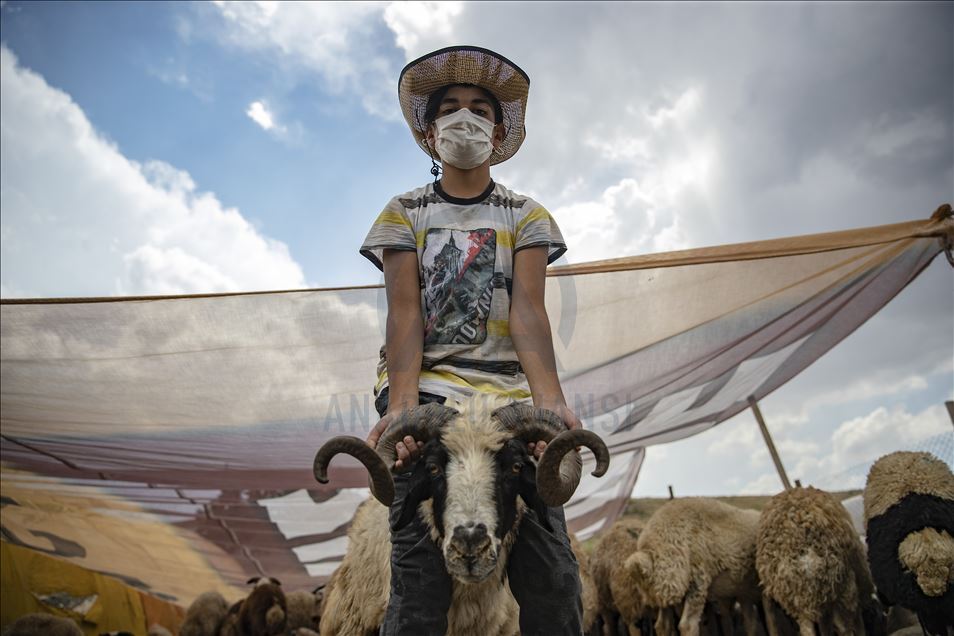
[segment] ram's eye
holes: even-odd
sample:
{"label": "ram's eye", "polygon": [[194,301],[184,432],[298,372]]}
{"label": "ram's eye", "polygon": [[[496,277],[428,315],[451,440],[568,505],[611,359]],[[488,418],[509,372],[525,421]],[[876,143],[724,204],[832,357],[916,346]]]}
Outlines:
{"label": "ram's eye", "polygon": [[523,468],[524,464],[521,462],[516,462],[512,467],[512,472],[515,474],[519,474]]}
{"label": "ram's eye", "polygon": [[442,472],[441,467],[435,464],[428,465],[428,469],[430,474],[435,477],[439,476]]}

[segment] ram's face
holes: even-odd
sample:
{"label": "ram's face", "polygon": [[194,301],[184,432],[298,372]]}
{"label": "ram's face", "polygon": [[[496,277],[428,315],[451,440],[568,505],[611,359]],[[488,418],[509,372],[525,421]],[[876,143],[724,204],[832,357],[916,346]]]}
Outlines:
{"label": "ram's face", "polygon": [[477,582],[484,579],[495,569],[500,549],[500,539],[498,535],[498,521],[495,486],[496,468],[493,454],[479,449],[473,449],[463,454],[450,456],[446,466],[446,495],[443,500],[434,498],[435,523],[442,529],[441,545],[447,567],[451,575],[465,582]]}
{"label": "ram's face", "polygon": [[413,472],[407,503],[411,505],[428,498],[431,502],[429,512],[436,540],[442,549],[447,569],[452,576],[465,583],[480,582],[492,574],[497,568],[503,545],[519,517],[517,496],[521,495],[527,504],[545,513],[545,506],[536,493],[534,467],[524,442],[512,439],[493,422],[479,424],[471,421],[458,425],[450,424],[441,439],[428,442]]}
{"label": "ram's face", "polygon": [[448,571],[456,578],[464,582],[479,582],[495,571],[505,538],[515,526],[518,516],[517,495],[521,494],[532,502],[538,499],[533,480],[533,467],[524,442],[509,440],[493,451],[473,449],[470,453],[450,454],[446,469],[447,492],[443,502],[435,497],[434,506],[435,521],[442,528],[441,545]]}

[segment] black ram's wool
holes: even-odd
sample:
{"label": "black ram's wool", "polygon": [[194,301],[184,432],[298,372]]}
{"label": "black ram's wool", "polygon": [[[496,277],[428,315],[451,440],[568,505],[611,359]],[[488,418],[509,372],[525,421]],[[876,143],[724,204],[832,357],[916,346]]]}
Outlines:
{"label": "black ram's wool", "polygon": [[924,628],[931,634],[947,634],[947,627],[954,627],[954,585],[949,585],[943,596],[929,597],[921,591],[914,574],[904,568],[898,557],[898,547],[908,534],[928,528],[946,531],[954,537],[954,502],[931,495],[911,493],[882,514],[869,520],[867,529],[868,559],[873,579],[880,595],[888,605],[898,604],[916,613]]}

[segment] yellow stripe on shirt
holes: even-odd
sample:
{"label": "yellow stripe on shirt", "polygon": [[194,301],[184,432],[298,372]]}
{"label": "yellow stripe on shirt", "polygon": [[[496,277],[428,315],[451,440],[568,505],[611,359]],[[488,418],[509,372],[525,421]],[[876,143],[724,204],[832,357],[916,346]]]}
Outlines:
{"label": "yellow stripe on shirt", "polygon": [[[481,394],[491,394],[505,397],[516,400],[532,397],[528,389],[521,388],[505,389],[494,385],[488,382],[475,383],[473,384],[452,373],[445,371],[421,370],[420,378],[466,388]],[[376,387],[376,392],[382,388],[387,376],[386,371],[379,375]]]}
{"label": "yellow stripe on shirt", "polygon": [[420,375],[421,379],[430,379],[471,389],[479,393],[499,395],[513,399],[523,399],[531,396],[530,391],[522,388],[506,389],[496,386],[488,382],[484,382],[473,384],[454,374],[444,371],[422,370]]}
{"label": "yellow stripe on shirt", "polygon": [[510,334],[509,329],[509,320],[487,320],[486,325],[488,334],[497,337],[509,337]]}
{"label": "yellow stripe on shirt", "polygon": [[516,234],[520,235],[520,233],[526,225],[532,222],[551,218],[549,212],[542,206],[534,209],[516,224]]}
{"label": "yellow stripe on shirt", "polygon": [[409,220],[399,213],[386,211],[384,211],[375,219],[375,224],[394,225],[402,226],[413,229]]}

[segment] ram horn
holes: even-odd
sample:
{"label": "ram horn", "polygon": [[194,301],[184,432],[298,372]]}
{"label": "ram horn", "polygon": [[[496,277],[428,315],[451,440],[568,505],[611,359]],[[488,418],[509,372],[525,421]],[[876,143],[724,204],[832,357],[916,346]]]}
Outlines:
{"label": "ram horn", "polygon": [[514,437],[527,442],[546,441],[548,446],[537,467],[536,479],[538,492],[545,503],[550,506],[563,505],[574,493],[582,476],[582,460],[576,449],[580,445],[589,448],[596,456],[597,466],[592,475],[599,477],[605,474],[609,464],[609,452],[602,440],[595,433],[582,429],[568,431],[561,418],[551,411],[532,407],[525,404],[514,403],[495,410],[494,415],[505,428],[513,431]]}
{"label": "ram horn", "polygon": [[439,437],[442,426],[459,413],[455,410],[439,404],[426,404],[406,411],[391,424],[379,440],[376,449],[370,448],[363,439],[351,436],[341,436],[333,438],[324,444],[316,454],[313,465],[314,477],[321,483],[328,483],[328,467],[333,457],[338,454],[347,454],[359,460],[368,471],[370,479],[370,488],[373,496],[381,503],[389,507],[394,499],[395,491],[391,473],[396,457],[395,444],[406,436],[410,436],[423,444],[435,437]]}
{"label": "ram horn", "polygon": [[610,457],[608,449],[602,439],[592,431],[581,429],[567,430],[549,441],[545,450],[538,464],[536,473],[537,489],[542,499],[549,506],[560,506],[570,499],[579,484],[582,472],[582,461],[576,448],[583,445],[588,448],[595,454],[597,465],[591,474],[596,477],[602,477],[609,467]]}
{"label": "ram horn", "polygon": [[331,439],[322,446],[315,455],[313,466],[314,475],[316,480],[321,483],[326,484],[329,480],[327,472],[331,459],[338,454],[347,454],[359,460],[366,468],[370,477],[370,489],[372,494],[378,501],[386,506],[390,506],[393,501],[395,492],[393,480],[388,467],[383,458],[362,439],[351,436],[340,436]]}

